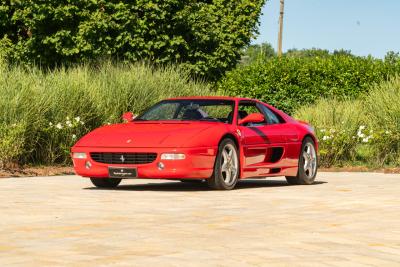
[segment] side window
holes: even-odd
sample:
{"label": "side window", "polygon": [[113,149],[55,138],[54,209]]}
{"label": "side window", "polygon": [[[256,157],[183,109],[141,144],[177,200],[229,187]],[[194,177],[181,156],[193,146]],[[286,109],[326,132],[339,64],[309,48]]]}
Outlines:
{"label": "side window", "polygon": [[278,124],[283,122],[283,120],[276,114],[267,107],[261,104],[257,105],[262,109],[262,111],[265,116],[267,120],[268,124]]}
{"label": "side window", "polygon": [[[255,102],[246,101],[242,101],[239,103],[238,110],[238,120],[242,119],[248,115],[252,113],[260,113],[264,115],[265,116]],[[264,125],[268,123],[267,119],[263,122],[259,123],[252,123],[251,125],[247,125],[247,126],[251,126]]]}

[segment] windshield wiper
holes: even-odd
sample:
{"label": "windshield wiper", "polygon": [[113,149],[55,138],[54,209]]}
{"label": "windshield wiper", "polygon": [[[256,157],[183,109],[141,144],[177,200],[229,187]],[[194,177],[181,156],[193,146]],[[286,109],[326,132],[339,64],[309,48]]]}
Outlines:
{"label": "windshield wiper", "polygon": [[205,117],[207,118],[202,118],[198,120],[203,121],[214,121],[219,122],[221,121],[215,118],[209,117]]}

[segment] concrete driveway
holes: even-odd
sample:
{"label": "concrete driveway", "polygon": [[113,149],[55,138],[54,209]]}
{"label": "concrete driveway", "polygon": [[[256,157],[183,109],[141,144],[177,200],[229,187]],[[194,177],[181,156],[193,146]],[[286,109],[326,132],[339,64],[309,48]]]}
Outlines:
{"label": "concrete driveway", "polygon": [[203,184],[196,185],[170,181],[148,180],[132,180],[123,182],[117,190],[102,190],[93,188],[89,180],[73,176],[0,179],[0,266],[180,266],[384,266],[400,266],[400,175],[368,173],[319,173],[317,184],[310,186],[288,186],[284,179],[243,181],[235,191],[209,191]]}

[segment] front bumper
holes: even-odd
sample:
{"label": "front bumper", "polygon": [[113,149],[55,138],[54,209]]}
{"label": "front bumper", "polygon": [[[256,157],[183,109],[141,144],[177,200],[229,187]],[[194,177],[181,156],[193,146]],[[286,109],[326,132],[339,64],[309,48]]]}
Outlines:
{"label": "front bumper", "polygon": [[[178,179],[193,178],[204,179],[208,178],[212,175],[217,149],[216,147],[190,148],[175,149],[171,148],[114,148],[92,147],[73,147],[72,152],[82,152],[86,153],[87,157],[86,159],[73,159],[74,168],[76,173],[77,174],[84,177],[103,178],[107,178],[109,176],[108,169],[110,167],[133,167],[137,169],[138,178],[171,179]],[[100,163],[93,160],[90,156],[90,152],[113,152],[118,153],[141,152],[148,153],[150,152],[157,153],[157,157],[152,163],[142,164],[116,164]],[[187,157],[182,160],[161,160],[161,153],[184,153]],[[164,164],[164,169],[158,169],[158,163],[161,162]],[[88,160],[91,164],[90,169],[85,166]]]}

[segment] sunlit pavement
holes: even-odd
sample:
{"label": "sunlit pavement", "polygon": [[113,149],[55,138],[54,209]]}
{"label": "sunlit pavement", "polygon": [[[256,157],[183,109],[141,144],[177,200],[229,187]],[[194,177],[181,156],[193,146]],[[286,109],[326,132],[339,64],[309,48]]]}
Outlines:
{"label": "sunlit pavement", "polygon": [[368,173],[319,173],[317,184],[310,186],[288,186],[284,179],[244,181],[240,183],[235,191],[210,191],[204,184],[189,184],[171,181],[149,180],[125,180],[117,190],[102,190],[93,188],[90,181],[76,176],[0,179],[0,266],[64,266],[198,266],[311,266],[400,266],[400,175]]}

